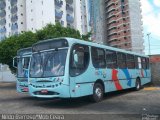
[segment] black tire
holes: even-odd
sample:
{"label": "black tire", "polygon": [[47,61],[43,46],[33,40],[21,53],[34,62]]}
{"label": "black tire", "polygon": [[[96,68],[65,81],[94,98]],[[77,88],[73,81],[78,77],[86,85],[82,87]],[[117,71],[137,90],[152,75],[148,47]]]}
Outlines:
{"label": "black tire", "polygon": [[141,82],[139,78],[137,78],[136,81],[135,86],[135,90],[138,91],[141,89]]}
{"label": "black tire", "polygon": [[94,102],[98,102],[102,101],[104,94],[104,90],[102,84],[98,83],[95,83],[93,89],[93,95],[91,96],[91,100]]}

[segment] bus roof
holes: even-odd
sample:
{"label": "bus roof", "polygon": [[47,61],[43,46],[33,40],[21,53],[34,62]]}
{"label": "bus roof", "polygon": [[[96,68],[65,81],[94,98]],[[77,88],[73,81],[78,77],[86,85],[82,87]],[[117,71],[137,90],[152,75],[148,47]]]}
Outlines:
{"label": "bus roof", "polygon": [[17,52],[17,56],[30,55],[31,55],[32,51],[32,48],[30,47],[26,48],[23,48],[18,50]]}
{"label": "bus roof", "polygon": [[59,38],[55,38],[46,40],[40,41],[32,45],[34,46],[40,44],[53,42],[51,41],[56,40],[62,39],[61,40],[63,39],[64,41],[64,39],[67,40],[70,46],[76,43],[82,44],[95,47],[99,47],[105,49],[111,50],[119,52],[122,52],[127,54],[131,54],[144,57],[150,57],[142,54],[141,54],[129,51],[128,51],[121,49],[112,47],[105,45],[100,44],[92,42],[93,41],[90,42],[86,41],[73,38],[65,37],[61,37]]}

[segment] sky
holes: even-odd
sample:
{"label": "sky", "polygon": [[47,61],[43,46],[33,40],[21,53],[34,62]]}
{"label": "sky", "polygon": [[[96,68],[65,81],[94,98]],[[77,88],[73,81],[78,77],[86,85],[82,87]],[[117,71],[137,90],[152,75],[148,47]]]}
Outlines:
{"label": "sky", "polygon": [[145,50],[145,54],[148,55],[149,53],[149,45],[148,38],[147,34],[151,34],[149,35],[150,45],[151,54],[160,54],[160,0],[141,0],[142,17],[143,25],[144,41]]}

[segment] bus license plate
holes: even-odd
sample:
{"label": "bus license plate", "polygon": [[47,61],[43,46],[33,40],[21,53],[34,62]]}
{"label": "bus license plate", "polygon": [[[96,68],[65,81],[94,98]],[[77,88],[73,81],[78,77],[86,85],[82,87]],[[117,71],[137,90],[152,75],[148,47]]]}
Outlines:
{"label": "bus license plate", "polygon": [[41,89],[41,93],[48,93],[48,90],[43,89],[42,91]]}

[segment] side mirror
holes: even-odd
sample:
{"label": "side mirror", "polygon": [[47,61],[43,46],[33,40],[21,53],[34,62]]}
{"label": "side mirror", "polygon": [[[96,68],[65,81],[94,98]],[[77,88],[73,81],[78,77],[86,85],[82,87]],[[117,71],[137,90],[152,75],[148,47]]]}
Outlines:
{"label": "side mirror", "polygon": [[17,68],[17,57],[14,57],[13,60],[13,67]]}

